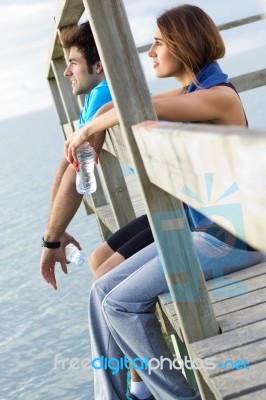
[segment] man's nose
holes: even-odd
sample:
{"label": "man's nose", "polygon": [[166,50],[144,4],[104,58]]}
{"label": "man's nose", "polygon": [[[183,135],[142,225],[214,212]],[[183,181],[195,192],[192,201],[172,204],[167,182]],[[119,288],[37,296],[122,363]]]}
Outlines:
{"label": "man's nose", "polygon": [[71,75],[72,72],[71,71],[70,65],[68,65],[64,72],[64,76],[66,77]]}

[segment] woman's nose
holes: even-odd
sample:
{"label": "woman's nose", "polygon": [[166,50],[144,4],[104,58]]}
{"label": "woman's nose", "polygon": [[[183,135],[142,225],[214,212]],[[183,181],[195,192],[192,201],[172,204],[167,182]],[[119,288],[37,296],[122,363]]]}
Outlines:
{"label": "woman's nose", "polygon": [[154,49],[154,45],[153,43],[148,52],[148,56],[150,57],[154,57],[155,54]]}

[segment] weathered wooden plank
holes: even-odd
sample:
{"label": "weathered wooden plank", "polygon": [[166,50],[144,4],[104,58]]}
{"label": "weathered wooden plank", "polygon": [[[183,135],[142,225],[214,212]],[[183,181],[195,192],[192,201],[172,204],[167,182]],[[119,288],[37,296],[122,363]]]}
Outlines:
{"label": "weathered wooden plank", "polygon": [[215,314],[221,316],[226,314],[253,306],[261,304],[265,302],[266,302],[266,288],[261,288],[263,289],[257,290],[257,291],[245,294],[245,295],[224,300],[214,304],[213,307]]}
{"label": "weathered wooden plank", "polygon": [[[266,288],[264,288],[254,292],[248,293],[242,296],[234,297],[235,298],[226,299],[217,303],[213,304],[214,311],[217,318],[228,314],[233,312],[242,310],[262,304],[266,302]],[[173,303],[165,304],[165,310],[167,307],[167,314],[170,318],[176,315],[175,309]]]}
{"label": "weathered wooden plank", "polygon": [[106,188],[109,196],[110,202],[114,215],[118,228],[125,225],[136,217],[130,196],[128,190],[121,166],[119,161],[116,157],[104,150],[102,150],[100,154],[100,162],[102,171],[104,178]]}
{"label": "weathered wooden plank", "polygon": [[215,393],[217,400],[222,399],[220,400],[238,399],[242,395],[248,394],[250,399],[253,400],[253,392],[255,392],[266,388],[265,377],[265,373],[266,363],[265,361],[254,365],[249,371],[243,370],[234,370],[227,374],[215,377],[210,380],[215,389]]}
{"label": "weathered wooden plank", "polygon": [[[239,367],[245,368],[244,372],[248,373],[253,367],[253,365],[266,360],[266,338],[262,339],[247,345],[243,344],[239,347],[232,350],[226,351],[222,353],[218,353],[215,355],[207,358],[215,365],[213,369],[207,369],[203,367],[205,370],[205,374],[210,378],[221,375],[227,373],[232,369],[234,369],[234,364],[239,360],[243,361],[238,363],[239,369],[242,369]],[[195,364],[199,367],[201,367],[201,363],[196,360]],[[249,328],[252,329],[252,327]]]}
{"label": "weathered wooden plank", "polygon": [[[228,276],[224,276],[221,280],[219,278],[215,279],[214,287],[211,280],[207,282],[211,300],[214,304],[218,298],[214,293],[218,293],[222,290],[224,295],[229,298],[231,297],[230,288],[235,289],[235,293],[236,295],[242,292],[248,292],[253,291],[247,298],[245,296],[237,298],[232,301],[228,300],[225,304],[223,300],[219,305],[214,305],[215,314],[219,325],[222,332],[227,332],[242,326],[248,325],[265,319],[266,313],[266,301],[264,291],[257,293],[254,290],[265,286],[265,262],[262,263],[251,267],[228,275],[229,281],[225,279]],[[171,299],[170,293],[166,293],[159,296],[159,300],[162,308],[172,324],[180,338],[182,338],[179,321]],[[218,291],[213,289],[219,287]]]}
{"label": "weathered wooden plank", "polygon": [[64,26],[74,24],[78,22],[84,11],[84,5],[82,0],[59,0],[58,6],[57,9],[57,14],[55,17],[55,21],[58,29]]}
{"label": "weathered wooden plank", "polygon": [[262,70],[252,72],[247,74],[232,78],[230,78],[230,82],[235,86],[238,92],[241,92],[257,88],[266,85],[266,69],[262,69]]}
{"label": "weathered wooden plank", "polygon": [[76,99],[72,93],[71,84],[69,80],[64,77],[64,72],[66,68],[66,63],[63,57],[52,61],[52,65],[57,84],[61,98],[64,109],[67,116],[68,121],[72,124],[74,120],[78,119],[80,114],[80,110]]}
{"label": "weathered wooden plank", "polygon": [[72,133],[73,133],[74,130],[73,125],[69,122],[67,122],[67,123],[63,125],[63,129],[65,138],[69,138],[67,137]]}
{"label": "weathered wooden plank", "polygon": [[60,123],[62,125],[66,124],[68,122],[67,117],[62,101],[57,84],[56,80],[55,78],[51,78],[48,80],[51,92],[53,97],[57,112]]}
{"label": "weathered wooden plank", "polygon": [[225,286],[210,292],[209,293],[212,304],[214,304],[220,301],[225,299],[229,299],[238,296],[243,297],[243,300],[246,294],[266,287],[266,272],[265,274],[240,282],[238,281],[228,286]]}
{"label": "weathered wooden plank", "polygon": [[256,391],[242,396],[243,395],[238,396],[237,399],[240,400],[262,400],[266,399],[266,389],[261,389],[263,390]]}
{"label": "weathered wooden plank", "polygon": [[156,310],[161,327],[165,333],[165,334],[169,336],[175,333],[175,331],[173,327],[168,318],[166,318],[166,315],[162,310],[159,304],[159,302],[157,302],[156,306]]}
{"label": "weathered wooden plank", "polygon": [[266,273],[257,277],[251,278],[241,282],[237,281],[227,286],[222,287],[218,289],[213,290],[209,292],[210,299],[214,307],[218,309],[223,309],[227,312],[226,306],[230,300],[237,297],[237,299],[234,299],[235,303],[241,303],[244,307],[245,303],[247,294],[253,293],[258,290],[266,288]]}
{"label": "weathered wooden plank", "polygon": [[209,291],[224,287],[225,286],[229,286],[233,283],[239,282],[265,274],[266,270],[266,261],[265,263],[264,261],[260,263],[251,267],[246,268],[214,279],[210,280],[209,279],[206,283]]}
{"label": "weathered wooden plank", "polygon": [[49,80],[54,78],[54,74],[53,71],[50,61],[50,59],[48,64],[47,71],[48,69],[47,75],[47,79]]}
{"label": "weathered wooden plank", "polygon": [[102,222],[107,228],[110,232],[114,233],[118,228],[115,221],[112,210],[111,211],[111,207],[108,203],[107,205],[95,208],[91,202],[90,206],[94,212],[95,212]]}
{"label": "weathered wooden plank", "polygon": [[257,342],[266,338],[266,319],[253,324],[236,329],[232,332],[228,332],[206,339],[190,345],[193,356],[198,358],[203,359],[227,352],[228,351],[233,350],[242,346],[247,345],[253,343],[255,347]]}
{"label": "weathered wooden plank", "polygon": [[124,137],[121,133],[119,125],[115,127],[108,130],[103,148],[112,154],[117,157],[122,161],[131,166],[132,162],[132,161],[129,154],[127,145]]}
{"label": "weathered wooden plank", "polygon": [[196,124],[183,124],[160,122],[146,122],[133,127],[135,135],[146,170],[151,181],[169,193],[199,210],[202,214],[213,217],[212,219],[232,233],[247,241],[252,245],[266,251],[266,225],[263,218],[266,202],[266,159],[264,155],[266,150],[266,136],[264,131],[232,127],[225,127]]}
{"label": "weathered wooden plank", "polygon": [[[114,233],[118,228],[117,224],[112,211],[110,204],[100,206],[100,204],[95,204],[95,202],[92,202],[92,196],[85,196],[87,205],[96,215],[100,220],[102,224],[106,224],[107,234],[111,232]],[[137,216],[144,214],[143,204],[141,201],[139,193],[134,196],[131,196],[134,209]],[[136,185],[134,176],[127,176],[126,178],[127,186],[131,194],[133,192]]]}
{"label": "weathered wooden plank", "polygon": [[222,317],[217,316],[217,320],[219,324],[220,328],[222,332],[228,332],[240,327],[249,325],[253,323],[265,320],[266,314],[266,302],[262,302],[264,303],[254,305],[244,309],[228,314],[221,316]]}
{"label": "weathered wooden plank", "polygon": [[52,35],[50,43],[48,56],[47,71],[47,73],[46,74],[49,79],[52,75],[53,77],[53,73],[50,68],[51,62],[52,60],[63,57],[64,55],[63,50],[59,43],[58,38],[58,33],[57,28],[55,24],[53,24],[52,29]]}
{"label": "weathered wooden plank", "polygon": [[97,184],[97,188],[96,192],[92,194],[92,196],[93,202],[95,207],[99,207],[107,204],[108,203],[106,198],[102,182],[102,180],[101,176],[99,172],[99,168],[95,166],[94,171],[94,172]]}
{"label": "weathered wooden plank", "polygon": [[[252,305],[246,308],[229,313],[221,316],[217,313],[215,314],[220,328],[223,333],[231,331],[240,327],[249,325],[253,323],[265,320],[266,312],[266,301],[259,304]],[[162,309],[166,315],[169,319],[173,327],[176,331],[181,340],[184,340],[182,334],[179,322],[178,317],[175,310],[173,305],[171,302],[162,304],[162,300],[160,295],[160,300]]]}

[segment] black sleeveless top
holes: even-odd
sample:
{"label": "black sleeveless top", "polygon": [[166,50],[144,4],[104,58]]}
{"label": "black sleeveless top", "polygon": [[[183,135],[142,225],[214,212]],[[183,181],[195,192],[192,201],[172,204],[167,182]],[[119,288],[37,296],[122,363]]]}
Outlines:
{"label": "black sleeveless top", "polygon": [[[226,83],[222,83],[216,86],[225,86],[229,87],[235,91],[239,98],[240,98],[240,97],[236,89],[232,83],[228,82]],[[248,127],[248,122],[244,108],[243,107],[243,111],[245,116],[246,123],[246,127]],[[241,99],[240,100],[241,102]]]}

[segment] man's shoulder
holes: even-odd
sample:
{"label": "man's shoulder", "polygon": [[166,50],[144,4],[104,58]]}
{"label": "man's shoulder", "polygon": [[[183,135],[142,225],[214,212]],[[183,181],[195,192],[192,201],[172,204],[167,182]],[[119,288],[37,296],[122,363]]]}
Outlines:
{"label": "man's shoulder", "polygon": [[107,102],[111,100],[111,95],[109,87],[107,81],[102,81],[91,91],[89,101],[92,102],[96,101],[100,99],[104,102],[103,103]]}
{"label": "man's shoulder", "polygon": [[92,89],[91,93],[95,91],[108,91],[110,90],[108,84],[106,80],[102,81],[96,86]]}

